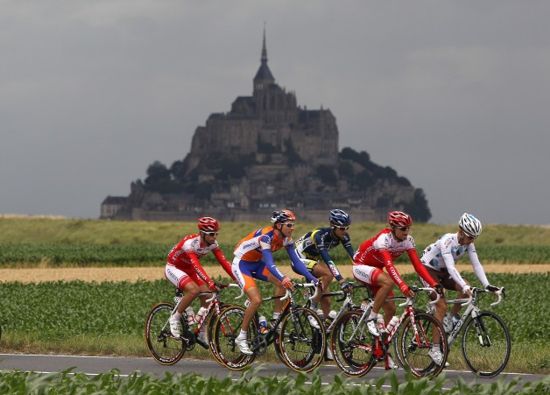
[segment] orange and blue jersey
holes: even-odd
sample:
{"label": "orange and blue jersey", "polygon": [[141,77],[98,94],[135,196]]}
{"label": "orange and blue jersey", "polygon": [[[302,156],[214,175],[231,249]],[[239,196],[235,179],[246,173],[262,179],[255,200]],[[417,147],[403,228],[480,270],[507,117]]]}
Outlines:
{"label": "orange and blue jersey", "polygon": [[267,281],[267,274],[266,270],[280,281],[285,277],[278,269],[273,261],[272,252],[285,248],[290,258],[298,273],[306,277],[308,281],[316,283],[318,281],[307,269],[296,253],[293,240],[289,237],[281,237],[279,232],[276,232],[272,226],[269,226],[253,231],[240,241],[237,245],[234,252],[234,265],[237,263],[242,274],[251,277]]}

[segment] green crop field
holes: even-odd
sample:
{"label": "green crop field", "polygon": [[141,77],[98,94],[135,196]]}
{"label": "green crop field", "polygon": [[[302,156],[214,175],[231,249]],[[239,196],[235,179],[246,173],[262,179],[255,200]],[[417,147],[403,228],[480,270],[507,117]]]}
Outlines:
{"label": "green crop field", "polygon": [[[332,384],[323,385],[323,380],[318,371],[308,374],[299,374],[295,377],[286,375],[263,377],[251,370],[246,372],[237,381],[229,377],[221,379],[193,374],[180,375],[167,373],[161,378],[139,373],[134,373],[128,377],[121,377],[116,370],[94,376],[88,376],[81,373],[73,374],[69,371],[45,375],[25,372],[0,373],[0,393],[16,395],[53,394],[60,395],[81,393],[92,394],[124,394],[128,395],[155,394],[207,394],[252,395],[259,394],[346,395],[365,395],[399,394],[410,395],[430,394],[471,395],[484,394],[489,395],[512,394],[548,394],[550,390],[550,381],[548,377],[537,382],[529,383],[517,379],[507,383],[500,381],[496,383],[480,383],[472,384],[459,380],[450,388],[445,384],[443,375],[436,378],[415,380],[410,377],[400,384],[395,373],[389,373],[376,380],[365,379],[361,384],[353,383],[348,379],[336,375]],[[384,384],[391,388],[383,388]]]}
{"label": "green crop field", "polygon": [[[41,265],[52,266],[121,265],[131,266],[164,263],[167,254],[172,246],[183,236],[197,230],[194,223],[86,220],[30,218],[0,218],[0,267],[11,267]],[[550,263],[550,227],[489,225],[484,228],[484,233],[476,243],[480,255],[483,260],[530,264],[543,263]],[[267,220],[265,224],[239,223],[223,223],[219,239],[220,245],[229,258],[235,244],[249,232],[261,226],[267,225]],[[430,224],[416,224],[412,229],[419,251],[443,234],[455,230],[455,226],[441,226]],[[375,235],[384,225],[380,223],[358,223],[351,226],[350,233],[355,248],[362,241]],[[321,226],[326,224],[309,224],[299,223],[293,236],[298,237],[316,226]],[[336,248],[332,253],[337,261],[349,261],[342,248]],[[203,260],[207,264],[213,262],[213,257],[208,256]]]}
{"label": "green crop field", "polygon": [[[3,332],[1,343],[3,349],[37,352],[52,351],[56,352],[134,355],[148,355],[143,339],[144,320],[149,309],[156,301],[171,300],[173,290],[166,280],[153,282],[123,283],[102,283],[64,282],[29,284],[5,283],[0,286],[0,322]],[[549,274],[535,275],[489,274],[492,283],[507,287],[507,296],[502,304],[492,309],[504,318],[510,329],[514,348],[508,368],[515,371],[550,372],[550,321],[543,318],[550,316],[550,307],[545,299],[549,278]],[[236,291],[232,289],[225,294],[224,300],[231,302]],[[270,285],[260,283],[264,296],[271,292]],[[264,315],[271,316],[271,304],[262,307]],[[487,306],[493,300],[487,296],[482,301],[482,306]],[[409,275],[404,277],[413,283],[415,279]],[[459,348],[456,344],[453,352],[459,355]],[[467,274],[474,284],[478,283]],[[209,357],[204,353],[198,356]]]}

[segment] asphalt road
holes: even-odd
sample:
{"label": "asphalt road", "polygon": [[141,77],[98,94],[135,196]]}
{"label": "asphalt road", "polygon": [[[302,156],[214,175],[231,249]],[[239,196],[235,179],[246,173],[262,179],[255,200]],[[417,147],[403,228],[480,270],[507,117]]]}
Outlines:
{"label": "asphalt road", "polygon": [[[230,371],[211,360],[183,359],[174,366],[161,366],[152,358],[91,356],[51,355],[21,354],[8,354],[0,353],[0,371],[11,371],[16,370],[46,373],[62,371],[73,367],[73,371],[94,375],[109,371],[115,368],[119,370],[121,375],[128,375],[138,371],[162,377],[165,372],[178,373],[196,373],[206,376],[214,376],[220,378],[230,376],[235,379],[240,378],[240,373]],[[460,377],[470,383],[478,382],[483,383],[489,383],[501,379],[508,381],[520,377],[524,382],[541,380],[545,375],[513,373],[503,373],[494,379],[480,378],[468,371],[460,371],[445,369],[446,382],[445,386],[452,387],[454,382]],[[259,374],[267,376],[279,375],[286,376],[294,373],[281,363],[265,363]],[[324,383],[331,383],[334,376],[341,372],[335,365],[325,364],[319,368]],[[375,367],[368,375],[352,381],[359,383],[380,377],[386,371],[381,367]],[[404,376],[403,370],[397,370],[398,376],[401,380]],[[261,365],[256,362],[253,366]]]}

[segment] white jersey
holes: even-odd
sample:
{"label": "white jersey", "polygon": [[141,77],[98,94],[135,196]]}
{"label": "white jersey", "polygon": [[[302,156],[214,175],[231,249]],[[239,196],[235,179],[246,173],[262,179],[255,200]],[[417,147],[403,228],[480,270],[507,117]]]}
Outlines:
{"label": "white jersey", "polygon": [[449,233],[444,235],[435,242],[426,247],[422,255],[421,260],[424,265],[438,271],[447,270],[453,280],[463,288],[466,284],[459,272],[456,269],[455,262],[467,253],[475,273],[477,277],[485,288],[489,283],[479,259],[473,242],[467,245],[460,245],[458,242],[458,233]]}

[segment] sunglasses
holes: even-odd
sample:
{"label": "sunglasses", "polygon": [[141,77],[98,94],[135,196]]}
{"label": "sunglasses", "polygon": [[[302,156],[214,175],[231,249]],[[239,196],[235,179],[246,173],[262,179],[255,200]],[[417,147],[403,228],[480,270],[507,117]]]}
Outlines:
{"label": "sunglasses", "polygon": [[293,223],[287,223],[283,224],[283,225],[289,228],[292,228],[296,225]]}
{"label": "sunglasses", "polygon": [[205,235],[210,236],[218,236],[218,232],[201,232]]}
{"label": "sunglasses", "polygon": [[347,231],[349,228],[349,226],[335,226],[335,228],[343,231]]}
{"label": "sunglasses", "polygon": [[396,227],[396,229],[398,229],[404,232],[408,231],[410,228],[411,227]]}
{"label": "sunglasses", "polygon": [[463,233],[465,237],[466,238],[472,240],[473,240],[477,237],[473,236],[472,236],[464,232]]}

